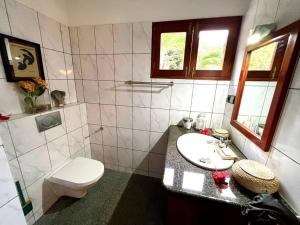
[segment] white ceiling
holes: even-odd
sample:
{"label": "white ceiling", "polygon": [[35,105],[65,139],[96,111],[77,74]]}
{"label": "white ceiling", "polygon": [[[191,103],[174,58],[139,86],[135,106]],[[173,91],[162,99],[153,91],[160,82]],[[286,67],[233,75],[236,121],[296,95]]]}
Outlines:
{"label": "white ceiling", "polygon": [[211,17],[239,15],[245,15],[251,0],[16,0],[30,7],[35,9],[40,12],[61,22],[72,26],[83,25],[119,23],[150,21],[158,21],[180,19]]}

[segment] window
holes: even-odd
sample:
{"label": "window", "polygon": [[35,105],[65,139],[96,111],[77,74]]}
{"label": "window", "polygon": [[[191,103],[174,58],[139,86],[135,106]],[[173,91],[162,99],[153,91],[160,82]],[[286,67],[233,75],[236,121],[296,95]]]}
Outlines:
{"label": "window", "polygon": [[163,22],[153,23],[152,36],[151,78],[167,78],[190,79],[217,79],[230,80],[231,73],[237,44],[241,21],[241,17],[225,17],[223,18],[215,18],[191,20]]}

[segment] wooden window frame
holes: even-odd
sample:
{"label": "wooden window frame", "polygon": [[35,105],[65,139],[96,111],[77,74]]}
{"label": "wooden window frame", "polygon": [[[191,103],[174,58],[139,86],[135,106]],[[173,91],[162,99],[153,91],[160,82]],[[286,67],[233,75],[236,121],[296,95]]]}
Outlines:
{"label": "wooden window frame", "polygon": [[[156,22],[152,24],[152,46],[151,69],[151,78],[164,78],[187,79],[210,80],[230,80],[238,41],[242,17],[240,16],[234,16],[232,17],[227,17],[211,18],[187,20],[176,21]],[[196,70],[197,55],[198,49],[199,37],[198,35],[201,30],[220,30],[225,29],[229,30],[226,48],[222,70]],[[170,33],[173,32],[187,32],[185,49],[183,70],[162,70],[159,68],[160,64],[160,38],[162,33]]]}

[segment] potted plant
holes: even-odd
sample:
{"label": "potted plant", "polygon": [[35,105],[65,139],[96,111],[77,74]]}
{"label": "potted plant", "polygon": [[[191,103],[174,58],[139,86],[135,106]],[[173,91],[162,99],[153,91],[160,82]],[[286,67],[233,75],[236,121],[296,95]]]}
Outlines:
{"label": "potted plant", "polygon": [[23,91],[26,95],[25,99],[24,100],[26,107],[26,112],[29,113],[36,113],[47,110],[50,106],[49,104],[45,104],[39,105],[37,102],[38,97],[39,97],[44,94],[44,93],[47,89],[47,82],[44,80],[38,77],[32,79],[32,81],[20,81],[19,80],[18,85]]}

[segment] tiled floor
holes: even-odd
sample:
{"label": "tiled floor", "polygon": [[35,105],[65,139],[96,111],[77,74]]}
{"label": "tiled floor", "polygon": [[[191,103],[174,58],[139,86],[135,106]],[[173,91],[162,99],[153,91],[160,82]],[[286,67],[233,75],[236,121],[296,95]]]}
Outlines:
{"label": "tiled floor", "polygon": [[134,175],[122,172],[119,172],[107,169],[101,179],[88,193],[84,198],[78,200],[73,198],[64,197],[57,201],[34,225],[102,225],[106,224],[113,225],[160,225],[164,224],[164,213],[166,201],[166,193],[159,179],[138,175]]}

